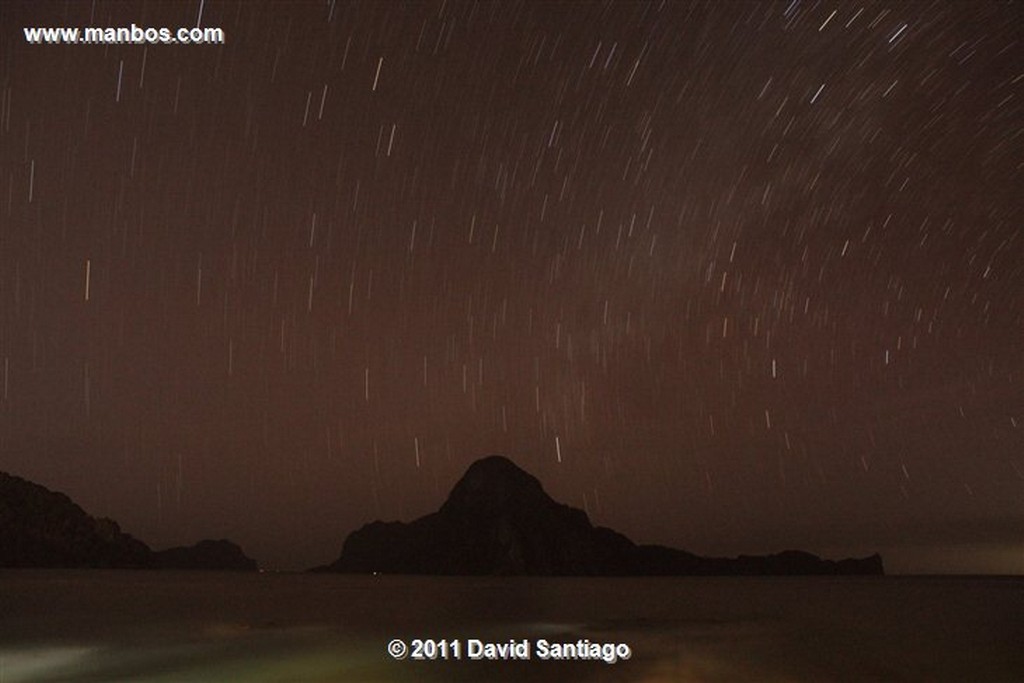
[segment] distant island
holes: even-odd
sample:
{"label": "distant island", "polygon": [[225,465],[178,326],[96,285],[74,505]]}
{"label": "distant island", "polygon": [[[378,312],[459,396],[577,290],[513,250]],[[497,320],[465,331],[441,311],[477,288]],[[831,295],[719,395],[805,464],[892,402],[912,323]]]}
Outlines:
{"label": "distant island", "polygon": [[139,540],[123,532],[114,520],[91,517],[67,496],[16,476],[0,472],[0,568],[114,568],[254,571],[258,569],[256,562],[245,555],[239,546],[227,540],[204,540],[192,546],[155,551]]}
{"label": "distant island", "polygon": [[[791,550],[772,555],[711,558],[660,545],[638,545],[617,531],[593,525],[584,511],[556,502],[544,490],[539,481],[503,456],[489,456],[473,462],[438,511],[408,523],[375,521],[351,533],[344,542],[340,557],[334,563],[311,570],[320,572],[443,575],[612,576],[750,575],[883,575],[882,558],[877,554],[861,559],[826,560],[806,552]],[[109,568],[254,571],[259,567],[239,546],[227,540],[204,540],[192,546],[156,551],[120,529],[114,520],[92,517],[67,496],[21,478],[0,471],[0,568]]]}
{"label": "distant island", "polygon": [[557,502],[544,491],[539,481],[503,456],[491,456],[475,461],[454,487],[439,511],[407,523],[374,521],[353,532],[345,539],[340,557],[334,563],[311,570],[321,572],[444,575],[611,576],[754,575],[883,575],[882,558],[877,554],[861,559],[826,560],[806,552],[791,550],[772,555],[729,558],[707,558],[664,546],[639,545],[611,529],[593,526],[585,512]]}

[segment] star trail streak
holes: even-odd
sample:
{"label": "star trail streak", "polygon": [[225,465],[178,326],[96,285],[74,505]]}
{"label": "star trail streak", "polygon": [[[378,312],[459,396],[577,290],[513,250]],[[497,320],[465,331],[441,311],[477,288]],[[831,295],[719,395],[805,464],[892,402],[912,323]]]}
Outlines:
{"label": "star trail streak", "polygon": [[[883,551],[892,570],[1024,571],[1024,218],[1021,213],[1024,64],[1019,3],[604,2],[49,2],[0,4],[0,358],[0,468],[59,489],[157,547],[227,535],[268,566],[311,566],[335,557],[345,533],[374,518],[406,519],[433,509],[471,460],[488,453],[504,453],[541,478],[551,493],[638,540],[730,555],[799,547],[836,556]],[[223,27],[225,45],[29,45],[25,26],[124,26]]]}

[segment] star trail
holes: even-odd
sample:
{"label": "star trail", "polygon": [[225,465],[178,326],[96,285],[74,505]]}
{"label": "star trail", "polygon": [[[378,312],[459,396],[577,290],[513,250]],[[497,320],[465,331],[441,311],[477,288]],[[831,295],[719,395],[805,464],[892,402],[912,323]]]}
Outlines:
{"label": "star trail", "polygon": [[[435,509],[471,460],[503,453],[540,478],[552,495],[638,540],[725,556],[798,547],[837,555],[883,551],[892,570],[1024,571],[1024,223],[1021,210],[1024,64],[1019,3],[637,2],[95,2],[5,2],[0,8],[0,360],[0,468],[60,490],[156,547],[227,535],[268,566],[298,568],[332,560],[347,532],[373,519],[407,519]],[[31,45],[22,36],[25,26],[128,26],[217,26],[225,31],[223,45]]]}

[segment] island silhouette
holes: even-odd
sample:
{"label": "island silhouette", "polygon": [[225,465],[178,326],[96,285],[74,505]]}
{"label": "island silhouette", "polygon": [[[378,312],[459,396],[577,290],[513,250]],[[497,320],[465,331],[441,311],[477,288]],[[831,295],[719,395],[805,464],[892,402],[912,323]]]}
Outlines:
{"label": "island silhouette", "polygon": [[[473,462],[438,511],[407,523],[374,521],[347,536],[337,561],[309,570],[316,572],[435,575],[619,576],[741,575],[883,575],[883,564],[880,555],[832,561],[796,549],[765,556],[742,555],[735,558],[702,557],[683,550],[657,545],[639,545],[614,530],[593,525],[585,512],[553,500],[538,480],[504,456],[492,455]],[[114,520],[91,517],[67,496],[21,478],[0,471],[0,568],[89,568],[184,569],[255,571],[259,567],[239,546],[227,540],[204,540],[194,545],[156,551],[124,531]]]}
{"label": "island silhouette", "polygon": [[727,558],[703,557],[678,549],[657,545],[639,545],[612,529],[593,525],[584,511],[557,502],[545,492],[539,480],[503,456],[493,455],[473,462],[438,511],[408,523],[375,521],[353,532],[345,539],[340,557],[334,563],[311,570],[321,572],[442,575],[617,576],[742,575],[883,575],[883,559],[877,554],[859,559],[827,560],[803,551],[789,550],[774,555]]}
{"label": "island silhouette", "polygon": [[227,540],[204,540],[194,545],[155,551],[141,541],[122,531],[117,523],[110,519],[92,517],[65,495],[19,477],[0,471],[0,568],[108,568],[254,571],[258,569],[256,562],[245,555],[239,546]]}

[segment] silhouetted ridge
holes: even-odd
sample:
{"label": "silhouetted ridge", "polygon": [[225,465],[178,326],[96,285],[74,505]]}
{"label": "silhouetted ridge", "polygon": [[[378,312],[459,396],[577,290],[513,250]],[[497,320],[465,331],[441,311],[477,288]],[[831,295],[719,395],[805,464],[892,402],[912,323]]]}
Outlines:
{"label": "silhouetted ridge", "polygon": [[638,546],[624,536],[607,528],[593,526],[584,511],[553,501],[537,479],[503,456],[490,456],[474,462],[454,487],[439,511],[408,523],[378,521],[366,525],[347,536],[338,561],[317,570],[356,573],[442,574],[593,575],[723,575],[798,574],[883,574],[880,556],[831,562],[801,551],[789,551],[764,557],[704,558],[676,549],[660,546]]}
{"label": "silhouetted ridge", "polygon": [[225,539],[205,540],[191,546],[171,548],[154,553],[156,566],[162,569],[197,570],[219,570],[254,571],[258,569],[257,563],[245,555],[241,547]]}
{"label": "silhouetted ridge", "polygon": [[494,455],[475,461],[453,488],[440,512],[447,515],[471,514],[494,515],[508,514],[516,507],[557,505],[545,492],[539,481],[503,456]]}
{"label": "silhouetted ridge", "polygon": [[114,520],[93,518],[67,496],[16,476],[0,472],[0,567],[139,568],[256,570],[256,563],[245,555],[238,546],[227,541],[203,541],[194,546],[154,552],[146,544],[123,532]]}
{"label": "silhouetted ridge", "polygon": [[68,497],[22,478],[0,472],[0,567],[145,567],[150,559],[150,550],[145,544],[122,531],[117,523],[109,519],[91,517]]}

